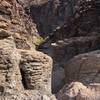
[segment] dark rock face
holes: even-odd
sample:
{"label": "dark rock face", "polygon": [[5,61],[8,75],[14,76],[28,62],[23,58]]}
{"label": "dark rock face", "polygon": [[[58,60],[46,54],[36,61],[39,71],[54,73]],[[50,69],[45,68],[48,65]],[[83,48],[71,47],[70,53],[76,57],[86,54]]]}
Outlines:
{"label": "dark rock face", "polygon": [[[60,64],[62,62],[63,65],[65,61],[65,60],[69,60],[70,59],[74,56],[78,54],[87,52],[98,49],[100,48],[99,45],[100,41],[99,40],[100,37],[98,36],[87,36],[81,37],[82,36],[78,37],[74,37],[69,39],[59,40],[60,41],[56,42],[55,46],[54,44],[52,44],[54,55],[54,57],[58,63],[60,60]],[[60,59],[64,57],[66,59]]]}
{"label": "dark rock face", "polygon": [[[37,23],[37,27],[39,31],[39,33],[43,36],[47,35],[54,32],[55,30],[59,30],[59,28],[62,28],[62,29],[59,33],[61,37],[61,34],[65,35],[63,36],[65,37],[67,33],[67,38],[69,34],[71,37],[72,35],[76,35],[80,34],[80,28],[83,31],[85,30],[87,32],[82,34],[85,35],[90,31],[91,31],[91,27],[92,29],[96,22],[96,18],[97,19],[95,8],[96,10],[95,4],[95,0],[89,0],[91,1],[83,0],[85,1],[77,0],[51,0],[39,6],[37,5],[31,5],[30,9],[30,13],[32,16],[35,23]],[[57,37],[62,38],[58,35],[57,33]],[[63,26],[64,27],[66,28],[64,30]],[[85,16],[85,20],[84,18]],[[87,22],[88,20],[88,24]]]}
{"label": "dark rock face", "polygon": [[[54,39],[50,38],[51,40],[48,42],[54,42],[50,44],[52,45],[48,47],[45,47],[48,45],[46,44],[45,43],[44,50],[41,50],[48,54],[53,58],[54,62],[53,72],[52,77],[53,77],[52,80],[53,80],[52,83],[53,91],[54,93],[60,90],[64,84],[65,80],[64,78],[65,78],[68,76],[63,74],[68,73],[70,73],[70,69],[71,70],[68,66],[68,71],[66,70],[64,70],[64,66],[66,66],[67,62],[75,56],[80,54],[85,53],[96,50],[99,50],[100,48],[99,44],[100,44],[99,37],[100,39],[100,25],[99,20],[100,22],[99,16],[97,12],[97,8],[98,9],[95,5],[94,6],[95,2],[94,0],[86,1],[88,0],[80,1],[82,0],[77,0],[77,1],[73,3],[76,4],[72,7],[76,8],[74,10],[75,16],[74,14],[72,18],[71,29],[69,30],[67,30],[69,23],[69,22],[67,23],[67,17],[66,15],[66,20],[63,21],[67,24],[64,25],[62,23],[62,26],[57,28],[53,35],[54,35],[53,38]],[[34,7],[35,11],[41,11],[42,6],[41,5],[40,9]],[[70,82],[72,82],[74,81],[72,74],[70,75],[72,79]],[[71,67],[76,64],[78,63],[76,61]],[[53,25],[58,21],[56,19],[56,22],[52,21],[54,22]],[[86,77],[89,78],[91,81],[91,75],[90,77]],[[55,84],[57,80],[57,85],[55,85]],[[70,13],[67,11],[69,14],[70,15],[71,11]],[[33,16],[37,14],[33,13],[34,14]],[[76,81],[79,79],[74,80]],[[42,14],[38,15],[41,16],[41,15]],[[71,18],[71,17],[72,16],[68,17]],[[72,61],[73,63],[75,62],[73,61]],[[71,68],[74,69],[74,68],[75,67]],[[69,75],[68,78],[70,78]],[[68,1],[63,1],[66,2]],[[83,80],[82,82],[84,83]],[[65,7],[67,7],[66,5]],[[68,8],[67,10],[69,10]],[[50,15],[49,17],[51,17]],[[58,18],[57,16],[56,18]],[[37,20],[39,20],[38,18]],[[90,55],[92,55],[91,53]],[[39,10],[36,10],[37,9]],[[45,16],[45,13],[44,14]]]}
{"label": "dark rock face", "polygon": [[73,8],[74,0],[69,0],[71,1],[67,0],[66,1],[58,0],[50,0],[50,1],[44,4],[45,5],[37,6],[32,5],[31,7],[31,10],[30,10],[34,20],[37,24],[38,28],[38,31],[39,29],[41,35],[47,35],[45,34],[50,33],[54,31],[57,27],[61,27],[61,26],[65,24],[63,23],[69,23],[70,20],[72,16],[73,12]]}

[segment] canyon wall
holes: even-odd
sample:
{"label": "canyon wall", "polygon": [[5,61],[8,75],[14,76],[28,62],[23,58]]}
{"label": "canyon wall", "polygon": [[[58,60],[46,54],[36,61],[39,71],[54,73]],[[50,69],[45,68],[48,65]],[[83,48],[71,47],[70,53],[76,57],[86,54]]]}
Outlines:
{"label": "canyon wall", "polygon": [[57,0],[26,0],[0,0],[0,100],[100,100],[100,78],[99,80],[100,74],[100,65],[99,61],[100,55],[100,14],[100,7],[97,5],[100,5],[99,0]]}

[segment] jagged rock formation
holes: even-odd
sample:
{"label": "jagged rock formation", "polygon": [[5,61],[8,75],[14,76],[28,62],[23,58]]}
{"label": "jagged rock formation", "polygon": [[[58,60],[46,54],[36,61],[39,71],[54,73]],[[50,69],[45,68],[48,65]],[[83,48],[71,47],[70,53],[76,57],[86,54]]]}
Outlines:
{"label": "jagged rock formation", "polygon": [[[54,91],[58,89],[58,87],[62,87],[62,86],[64,79],[64,73],[67,73],[66,71],[64,72],[64,69],[63,69],[66,64],[68,60],[72,58],[76,55],[87,52],[99,49],[100,48],[99,45],[100,41],[99,40],[99,36],[87,36],[83,37],[79,36],[81,37],[73,37],[68,39],[60,40],[55,43],[52,43],[52,48],[51,46],[52,53],[52,57],[54,60],[54,69],[55,69],[54,73],[54,82],[56,83],[53,84],[57,83],[55,81],[57,81],[56,78],[57,80],[57,76],[58,78],[59,81],[59,74],[58,76],[56,74],[55,76],[56,71],[59,72],[58,70],[60,70],[61,73],[62,71],[61,76],[62,77],[61,80],[58,82],[60,82],[58,86],[56,84],[56,86],[54,85],[54,89],[55,87]],[[70,72],[70,67],[69,70]]]}
{"label": "jagged rock formation", "polygon": [[[58,40],[56,43],[52,43],[53,53],[54,56],[53,56],[56,61],[62,63],[64,66],[64,62],[67,60],[68,60],[74,56],[78,54],[87,52],[98,49],[99,47],[99,42],[100,44],[99,37],[100,36],[83,36],[85,37],[79,36],[81,37],[74,37],[67,39],[62,40]],[[64,57],[65,57],[65,59],[60,59]]]}
{"label": "jagged rock formation", "polygon": [[22,75],[24,83],[22,84],[25,84],[25,88],[28,89],[41,89],[45,92],[51,92],[51,86],[50,88],[51,84],[51,79],[52,63],[52,59],[44,54],[40,52],[35,51],[31,52],[33,51],[28,51],[22,50],[21,53],[21,59],[22,57],[20,64],[20,68],[23,74],[23,77]]}
{"label": "jagged rock formation", "polygon": [[[70,0],[50,0],[52,1],[44,0],[29,0],[31,1],[25,0],[0,0],[0,100],[99,100],[100,98],[99,93],[100,95],[100,78],[99,80],[100,74],[99,61],[100,45],[99,47],[100,41],[100,17],[99,12],[98,1],[90,0],[76,0],[78,1],[73,0],[69,1]],[[38,35],[38,31],[43,36],[50,34],[48,33],[54,31],[53,36],[51,34],[51,40],[43,44],[44,48],[37,49],[47,53],[45,54],[36,50],[36,46],[40,44],[44,40]],[[52,92],[57,94],[55,99],[55,95],[52,95]],[[43,34],[40,32],[47,33],[49,34]],[[49,56],[45,55],[48,54]]]}
{"label": "jagged rock formation", "polygon": [[37,33],[36,25],[32,22],[31,18],[26,14],[22,6],[15,0],[0,0],[0,100],[50,100],[52,99],[53,100],[54,96],[51,96],[51,80],[52,64],[52,60],[50,57],[43,53],[35,50],[35,45],[41,41],[41,39]]}

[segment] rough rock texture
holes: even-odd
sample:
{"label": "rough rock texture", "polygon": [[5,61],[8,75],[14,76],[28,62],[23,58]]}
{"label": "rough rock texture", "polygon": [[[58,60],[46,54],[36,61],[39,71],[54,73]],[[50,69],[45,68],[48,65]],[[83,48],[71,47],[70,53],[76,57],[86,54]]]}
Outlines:
{"label": "rough rock texture", "polygon": [[[24,8],[15,1],[17,0],[10,0],[12,1],[6,0],[2,0],[0,3],[0,27],[2,30],[0,32],[5,31],[6,33],[5,33],[3,33],[3,37],[1,38],[6,37],[8,37],[4,35],[6,34],[7,35],[6,32],[8,29],[9,33],[10,36],[11,32],[12,32],[12,34],[15,39],[16,44],[18,48],[21,49],[21,47],[24,48],[22,49],[26,48],[29,48],[28,43],[31,43],[29,44],[34,45],[34,42],[36,42],[36,38],[35,40],[34,37],[38,38],[39,37],[37,33],[38,33],[36,28],[36,24],[32,23],[32,21],[30,17],[26,14],[25,13]],[[23,46],[19,47],[18,46],[18,44],[22,45]],[[22,47],[24,46],[25,44],[25,47]]]}
{"label": "rough rock texture", "polygon": [[45,94],[43,94],[37,90],[34,90],[30,91],[32,90],[29,91],[25,90],[27,91],[23,90],[25,91],[12,91],[14,92],[10,91],[13,92],[11,94],[7,93],[2,93],[4,94],[0,95],[0,100],[56,100],[55,96],[54,95],[52,96],[48,96]]}
{"label": "rough rock texture", "polygon": [[[97,10],[94,6],[94,0],[36,0],[0,0],[0,100],[99,100],[100,98],[99,93],[100,95],[100,81],[99,77],[100,77],[99,59],[100,51],[98,49],[100,49],[100,34],[99,17]],[[40,44],[43,40],[38,33],[41,33],[41,37],[47,35],[54,31],[54,33],[47,37],[48,41],[44,46],[43,50],[46,54],[43,53],[36,50],[36,46]],[[50,92],[57,93],[56,97]],[[42,34],[47,32],[48,34]],[[72,82],[74,81],[80,81],[78,82]],[[93,50],[94,52],[89,52]],[[99,51],[94,51],[94,50],[98,50]],[[49,56],[45,55],[48,54]]]}
{"label": "rough rock texture", "polygon": [[55,96],[51,95],[51,83],[52,63],[52,59],[44,53],[36,51],[35,49],[35,45],[38,45],[41,40],[41,39],[37,33],[36,25],[32,22],[31,17],[28,16],[25,12],[23,7],[16,1],[18,0],[0,0],[0,100],[54,100],[55,98]]}
{"label": "rough rock texture", "polygon": [[[57,95],[57,100],[99,100],[100,98],[100,82],[99,77],[100,71],[99,64],[100,66],[99,61],[100,63],[99,59],[100,51],[98,50],[96,51],[90,52],[88,53],[80,54],[74,57],[70,60],[68,61],[67,62],[65,66],[65,71],[66,77],[65,75],[66,80],[65,78],[65,83],[67,83],[67,85],[66,85],[61,89]],[[85,85],[81,84],[84,83]],[[77,81],[79,82],[74,82]]]}
{"label": "rough rock texture", "polygon": [[40,6],[44,4],[48,3],[49,0],[18,0],[19,3],[25,7],[28,7],[32,5],[35,6]]}
{"label": "rough rock texture", "polygon": [[70,20],[71,15],[72,17],[73,7],[74,0],[68,1],[70,0],[49,0],[48,2],[43,5],[39,6],[34,6],[34,4],[32,5],[30,10],[32,15],[35,22],[37,23],[38,27],[37,27],[41,35],[45,35],[43,34],[48,35],[46,34],[53,32],[57,27],[61,27],[61,26],[65,24],[63,23],[68,23]]}
{"label": "rough rock texture", "polygon": [[[32,6],[31,4],[31,8],[30,10],[32,17],[33,15],[33,20],[36,22],[38,27],[37,27],[39,31],[42,36],[52,33],[57,29],[62,28],[62,31],[60,31],[60,35],[61,37],[61,33],[62,34],[67,37],[70,35],[78,34],[80,30],[77,30],[77,28],[79,28],[83,30],[84,30],[85,28],[86,32],[84,34],[84,32],[82,33],[83,35],[89,33],[87,32],[92,30],[90,29],[92,29],[94,24],[95,24],[97,17],[95,13],[97,12],[90,12],[96,9],[95,8],[93,5],[95,1],[96,0],[82,0],[84,1],[80,0],[49,0],[48,2],[43,5],[39,6],[33,4]],[[74,25],[72,24],[73,18],[73,17],[75,18]],[[88,23],[83,23],[85,24],[81,23],[84,21],[87,22],[88,20]],[[92,10],[91,11],[87,13],[88,10]],[[57,37],[60,38],[59,36],[57,33]],[[85,21],[84,19],[83,17],[85,17]],[[93,8],[93,9],[90,8],[94,7]],[[71,28],[74,27],[73,29]],[[84,16],[83,14],[84,12]],[[81,16],[81,20],[80,18]],[[64,27],[66,28],[63,28]],[[84,26],[84,29],[83,28]],[[71,31],[73,32],[70,32]]]}
{"label": "rough rock texture", "polygon": [[20,68],[23,74],[22,75],[26,90],[27,89],[42,89],[45,93],[45,91],[47,92],[51,92],[51,80],[52,64],[52,59],[44,54],[40,52],[34,51],[28,51],[22,50],[21,53],[21,57]]}
{"label": "rough rock texture", "polygon": [[14,42],[12,38],[10,38],[6,39],[0,40],[0,78],[1,76],[0,81],[1,91],[3,92],[4,89],[7,93],[6,89],[15,89],[19,91],[23,88],[21,81],[21,76],[19,67],[19,63],[20,57],[21,57],[16,49]]}
{"label": "rough rock texture", "polygon": [[96,83],[92,84],[88,85],[90,86],[86,86],[79,82],[73,82],[69,85],[66,85],[62,88],[64,89],[61,89],[59,93],[57,95],[57,100],[100,100],[100,94],[99,96],[100,92],[100,84],[94,84]]}

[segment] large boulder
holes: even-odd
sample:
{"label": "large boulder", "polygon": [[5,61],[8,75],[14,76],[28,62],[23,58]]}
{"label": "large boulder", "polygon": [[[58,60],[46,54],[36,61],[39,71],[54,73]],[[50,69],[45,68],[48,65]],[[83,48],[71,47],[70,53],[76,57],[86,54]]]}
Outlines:
{"label": "large boulder", "polygon": [[100,83],[100,77],[99,79],[100,75],[100,65],[99,67],[100,63],[100,58],[99,60],[100,56],[100,51],[98,50],[96,51],[83,54],[80,54],[74,57],[66,63],[65,67],[66,81],[68,83],[75,81],[79,81],[86,84],[93,83],[93,82]]}

